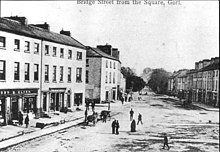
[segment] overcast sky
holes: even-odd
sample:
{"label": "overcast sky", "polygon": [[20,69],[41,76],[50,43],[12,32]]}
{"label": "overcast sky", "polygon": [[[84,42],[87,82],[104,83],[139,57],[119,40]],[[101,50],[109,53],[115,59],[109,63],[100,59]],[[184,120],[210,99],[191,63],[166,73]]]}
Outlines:
{"label": "overcast sky", "polygon": [[175,6],[169,6],[166,2],[166,6],[159,5],[151,6],[142,4],[138,6],[132,5],[101,5],[97,4],[93,5],[82,5],[76,4],[76,1],[48,1],[44,2],[40,1],[1,1],[1,16],[25,16],[28,20],[28,24],[34,24],[47,22],[50,26],[51,30],[58,33],[62,29],[71,31],[72,36],[83,44],[95,47],[97,45],[103,45],[107,43],[120,50],[120,59],[122,62],[122,66],[128,66],[136,69],[139,75],[145,67],[156,68],[163,68],[168,71],[172,72],[179,69],[186,68],[194,68],[194,63],[201,60],[219,56],[219,5],[218,1],[214,1],[210,2],[206,1],[181,1],[181,5]]}

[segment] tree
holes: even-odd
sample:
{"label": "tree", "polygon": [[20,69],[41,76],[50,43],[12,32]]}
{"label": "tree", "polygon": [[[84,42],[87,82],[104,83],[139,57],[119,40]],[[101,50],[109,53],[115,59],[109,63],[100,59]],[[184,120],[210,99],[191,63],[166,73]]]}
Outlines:
{"label": "tree", "polygon": [[154,69],[152,73],[149,82],[148,80],[148,85],[154,92],[158,93],[163,94],[167,93],[167,89],[168,83],[169,73],[163,69]]}
{"label": "tree", "polygon": [[144,88],[146,84],[144,80],[140,77],[136,76],[136,73],[129,67],[122,67],[121,69],[121,73],[123,74],[126,79],[126,89],[128,90],[135,91],[139,91]]}

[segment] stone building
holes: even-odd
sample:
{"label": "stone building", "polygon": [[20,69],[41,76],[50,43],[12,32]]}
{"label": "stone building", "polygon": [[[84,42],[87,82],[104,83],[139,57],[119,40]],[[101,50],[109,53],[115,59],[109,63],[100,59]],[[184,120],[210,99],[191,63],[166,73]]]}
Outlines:
{"label": "stone building", "polygon": [[121,84],[121,63],[119,59],[119,50],[111,47],[113,46],[105,44],[107,45],[98,45],[97,48],[88,47],[87,51],[86,68],[86,98],[92,99],[99,103],[103,101],[108,101],[117,100],[119,95],[119,91],[121,87],[124,88]]}
{"label": "stone building", "polygon": [[83,104],[85,96],[85,76],[86,54],[86,47],[73,38],[71,36],[69,31],[60,31],[60,33],[55,33],[50,31],[50,27],[47,23],[31,25],[27,24],[27,19],[24,17],[12,17],[0,18],[0,123],[7,124],[14,120],[18,119],[18,112],[21,111],[25,114],[29,113],[30,118],[34,112],[38,118],[41,114],[56,111],[73,110],[77,103]]}

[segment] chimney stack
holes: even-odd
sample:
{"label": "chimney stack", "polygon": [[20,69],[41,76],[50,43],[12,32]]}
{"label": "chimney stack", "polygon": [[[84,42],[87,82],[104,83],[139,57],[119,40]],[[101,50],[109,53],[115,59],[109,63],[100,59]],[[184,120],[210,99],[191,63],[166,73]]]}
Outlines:
{"label": "chimney stack", "polygon": [[118,48],[112,48],[112,56],[116,58],[117,59],[119,59],[119,53]]}
{"label": "chimney stack", "polygon": [[67,36],[71,36],[71,32],[69,31],[64,31],[63,28],[60,32],[60,34],[66,35]]}
{"label": "chimney stack", "polygon": [[27,25],[27,21],[26,17],[12,16],[10,17],[3,17],[5,18],[17,21],[23,25]]}
{"label": "chimney stack", "polygon": [[31,24],[34,26],[44,29],[48,31],[50,31],[50,26],[49,23],[48,25],[46,21],[44,24]]}
{"label": "chimney stack", "polygon": [[112,56],[112,46],[107,44],[105,45],[97,45],[97,48],[106,53],[107,54]]}

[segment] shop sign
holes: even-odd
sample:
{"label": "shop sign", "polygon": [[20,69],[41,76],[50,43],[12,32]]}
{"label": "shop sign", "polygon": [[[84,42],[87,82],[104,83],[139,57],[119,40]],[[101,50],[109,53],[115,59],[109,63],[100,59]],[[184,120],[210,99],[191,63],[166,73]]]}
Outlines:
{"label": "shop sign", "polygon": [[50,92],[65,92],[66,90],[66,88],[49,88]]}
{"label": "shop sign", "polygon": [[0,89],[0,95],[15,95],[28,94],[37,93],[38,89]]}

